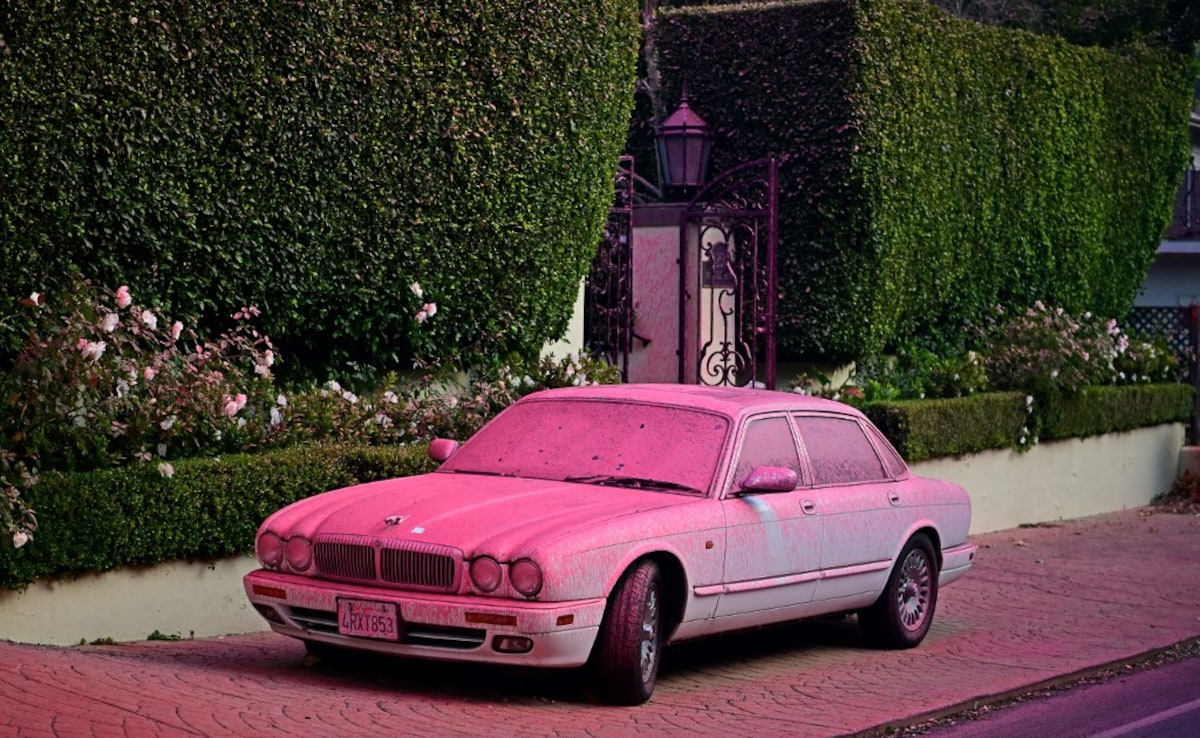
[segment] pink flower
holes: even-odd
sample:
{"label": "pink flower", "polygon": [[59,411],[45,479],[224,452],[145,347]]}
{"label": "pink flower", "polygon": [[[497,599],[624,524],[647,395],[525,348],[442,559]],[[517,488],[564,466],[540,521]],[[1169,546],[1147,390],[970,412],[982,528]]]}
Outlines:
{"label": "pink flower", "polygon": [[117,307],[121,309],[128,307],[131,303],[132,299],[127,286],[122,284],[117,290],[115,295]]}
{"label": "pink flower", "polygon": [[20,548],[30,541],[30,536],[24,531],[18,531],[13,534],[12,540],[14,548]]}
{"label": "pink flower", "polygon": [[171,328],[171,333],[172,341],[177,341],[182,331],[183,327],[182,323],[179,321],[175,321]]}
{"label": "pink flower", "polygon": [[100,323],[101,329],[108,333],[113,332],[117,326],[119,321],[119,316],[115,313],[107,313]]}
{"label": "pink flower", "polygon": [[233,399],[226,395],[223,403],[222,412],[225,416],[232,417],[238,413],[239,408],[237,402]]}
{"label": "pink flower", "polygon": [[102,341],[91,342],[84,340],[81,349],[83,358],[94,362],[102,356],[106,348],[106,342]]}
{"label": "pink flower", "polygon": [[234,398],[238,411],[244,408],[248,400],[247,395],[240,393]]}
{"label": "pink flower", "polygon": [[272,350],[267,350],[264,354],[264,362],[267,367],[273,366],[275,362],[275,358]]}
{"label": "pink flower", "polygon": [[415,296],[419,298],[423,297],[423,290],[421,286],[418,282],[414,282],[410,285],[410,289]]}
{"label": "pink flower", "polygon": [[145,310],[141,313],[140,320],[145,326],[151,330],[157,329],[157,317],[149,310]]}
{"label": "pink flower", "polygon": [[241,320],[243,319],[248,320],[252,317],[256,317],[260,314],[260,310],[255,306],[251,305],[251,306],[241,308],[232,315],[234,320]]}
{"label": "pink flower", "polygon": [[169,478],[173,477],[174,471],[173,466],[167,462],[161,462],[157,468],[160,474],[165,478]]}
{"label": "pink flower", "polygon": [[157,372],[154,368],[150,367],[146,367],[143,372],[144,379],[148,381],[153,379],[156,376]]}
{"label": "pink flower", "polygon": [[426,303],[416,314],[415,318],[418,323],[424,323],[429,318],[433,317],[437,312],[437,305],[434,303]]}

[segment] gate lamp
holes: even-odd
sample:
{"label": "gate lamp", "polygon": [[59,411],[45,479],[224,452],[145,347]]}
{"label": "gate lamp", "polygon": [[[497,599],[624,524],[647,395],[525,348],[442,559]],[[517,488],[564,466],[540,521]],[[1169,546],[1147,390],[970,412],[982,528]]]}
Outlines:
{"label": "gate lamp", "polygon": [[712,141],[712,136],[706,122],[689,107],[686,90],[678,107],[658,128],[655,138],[663,188],[669,188],[684,192],[693,192],[704,184],[706,176]]}

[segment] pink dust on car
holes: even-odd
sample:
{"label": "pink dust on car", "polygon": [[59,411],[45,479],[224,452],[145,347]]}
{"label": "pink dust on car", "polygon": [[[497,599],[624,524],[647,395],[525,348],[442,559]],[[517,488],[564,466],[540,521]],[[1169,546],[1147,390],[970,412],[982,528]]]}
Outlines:
{"label": "pink dust on car", "polygon": [[355,649],[420,658],[557,668],[585,668],[595,689],[616,704],[638,704],[651,697],[664,645],[705,635],[835,613],[856,613],[865,640],[880,647],[905,648],[919,645],[933,621],[939,589],[968,572],[976,550],[967,540],[971,511],[968,493],[952,483],[913,476],[898,453],[861,413],[840,403],[781,392],[682,385],[618,385],[551,390],[530,395],[509,408],[463,444],[441,438],[429,446],[439,471],[336,490],[295,503],[271,515],[259,529],[255,549],[262,568],[245,576],[245,593],[274,631],[302,640],[313,653]]}

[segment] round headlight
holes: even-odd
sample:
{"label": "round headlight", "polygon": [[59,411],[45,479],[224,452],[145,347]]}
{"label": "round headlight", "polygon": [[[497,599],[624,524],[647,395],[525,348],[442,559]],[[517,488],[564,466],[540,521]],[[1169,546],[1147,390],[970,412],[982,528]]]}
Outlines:
{"label": "round headlight", "polygon": [[521,594],[527,597],[532,597],[540,592],[543,582],[540,567],[533,561],[529,559],[521,559],[511,564],[509,575],[513,588]]}
{"label": "round headlight", "polygon": [[297,536],[289,539],[285,546],[284,556],[288,566],[294,571],[302,572],[308,569],[312,563],[312,545],[308,539]]}
{"label": "round headlight", "polygon": [[481,592],[488,593],[495,591],[499,586],[502,580],[502,570],[498,562],[494,559],[485,556],[475,559],[470,566],[470,578],[475,588]]}
{"label": "round headlight", "polygon": [[280,536],[272,531],[267,531],[258,537],[256,545],[256,554],[263,566],[270,569],[278,569],[283,559],[284,544]]}

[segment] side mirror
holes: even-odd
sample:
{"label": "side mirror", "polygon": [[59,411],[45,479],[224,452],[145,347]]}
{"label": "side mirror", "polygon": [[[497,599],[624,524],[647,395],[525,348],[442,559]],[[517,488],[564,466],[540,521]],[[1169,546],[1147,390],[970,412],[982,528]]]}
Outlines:
{"label": "side mirror", "polygon": [[445,461],[451,457],[458,449],[460,445],[456,440],[443,438],[437,438],[430,443],[428,452],[431,459],[440,463]]}
{"label": "side mirror", "polygon": [[760,466],[753,469],[742,483],[740,491],[745,492],[769,493],[776,492],[789,492],[794,490],[798,483],[798,475],[796,471],[790,468],[769,466]]}

